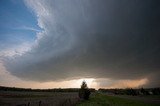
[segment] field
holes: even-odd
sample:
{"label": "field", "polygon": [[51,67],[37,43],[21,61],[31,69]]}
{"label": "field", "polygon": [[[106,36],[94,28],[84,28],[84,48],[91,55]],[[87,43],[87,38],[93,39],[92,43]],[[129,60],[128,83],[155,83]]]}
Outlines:
{"label": "field", "polygon": [[24,91],[26,92],[18,91],[0,91],[0,106],[69,106],[74,105],[79,101],[78,94],[79,93],[73,92],[43,92],[30,92]]}
{"label": "field", "polygon": [[146,95],[142,96],[121,95],[117,95],[104,93],[96,91],[96,93],[92,93],[89,100],[80,100],[78,96],[78,92],[46,92],[38,91],[40,92],[34,91],[0,91],[0,106],[160,106],[160,96],[158,95]]}
{"label": "field", "polygon": [[[103,93],[104,94],[100,93],[98,93],[96,94],[89,99],[88,101],[84,101],[78,104],[78,106],[160,106],[160,100],[159,96],[153,97],[140,97],[136,96],[134,97],[130,96],[114,95],[107,95]],[[151,100],[156,100],[154,101]],[[159,101],[156,101],[157,100]]]}

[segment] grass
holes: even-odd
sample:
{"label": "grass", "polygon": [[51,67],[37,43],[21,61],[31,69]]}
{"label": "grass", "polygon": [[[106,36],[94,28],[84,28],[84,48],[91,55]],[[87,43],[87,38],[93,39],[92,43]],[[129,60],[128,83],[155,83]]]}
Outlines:
{"label": "grass", "polygon": [[96,94],[89,99],[90,100],[84,101],[82,102],[77,105],[78,106],[157,106],[159,105],[153,104],[149,104],[138,101],[126,99],[118,97],[109,96],[102,94],[96,93],[98,94]]}
{"label": "grass", "polygon": [[[160,95],[146,95],[145,98],[151,98],[160,99]],[[142,95],[142,97],[143,97],[143,96]]]}

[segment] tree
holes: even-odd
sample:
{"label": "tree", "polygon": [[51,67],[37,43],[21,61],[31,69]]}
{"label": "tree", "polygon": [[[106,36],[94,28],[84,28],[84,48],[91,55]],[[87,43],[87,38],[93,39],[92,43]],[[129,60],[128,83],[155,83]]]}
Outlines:
{"label": "tree", "polygon": [[81,87],[81,89],[88,89],[87,85],[85,81],[83,81]]}
{"label": "tree", "polygon": [[90,91],[87,86],[87,83],[84,81],[83,80],[81,87],[79,91],[79,96],[81,99],[88,100],[90,95]]}

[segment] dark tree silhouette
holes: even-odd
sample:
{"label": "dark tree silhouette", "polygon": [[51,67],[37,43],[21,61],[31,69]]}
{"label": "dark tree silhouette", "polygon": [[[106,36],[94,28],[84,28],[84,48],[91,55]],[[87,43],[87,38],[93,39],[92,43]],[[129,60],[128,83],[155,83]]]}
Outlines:
{"label": "dark tree silhouette", "polygon": [[81,89],[88,89],[87,85],[85,81],[83,81],[81,87]]}
{"label": "dark tree silhouette", "polygon": [[89,90],[85,81],[83,81],[81,87],[79,91],[79,96],[81,99],[88,100],[90,95],[90,90]]}

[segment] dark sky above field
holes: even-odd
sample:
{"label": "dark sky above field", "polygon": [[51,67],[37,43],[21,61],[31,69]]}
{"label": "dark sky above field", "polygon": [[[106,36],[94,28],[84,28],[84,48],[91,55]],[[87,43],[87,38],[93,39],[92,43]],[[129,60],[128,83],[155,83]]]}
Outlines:
{"label": "dark sky above field", "polygon": [[32,81],[43,82],[71,80],[85,78],[94,78],[100,87],[106,87],[118,82],[119,86],[121,82],[128,81],[135,83],[138,83],[135,81],[140,81],[138,86],[142,85],[146,87],[155,87],[160,86],[160,7],[160,0],[33,0],[19,1],[13,0],[3,1],[0,1],[0,23],[0,58],[4,68],[8,72],[13,76],[25,81]]}

